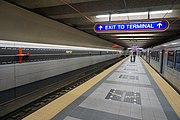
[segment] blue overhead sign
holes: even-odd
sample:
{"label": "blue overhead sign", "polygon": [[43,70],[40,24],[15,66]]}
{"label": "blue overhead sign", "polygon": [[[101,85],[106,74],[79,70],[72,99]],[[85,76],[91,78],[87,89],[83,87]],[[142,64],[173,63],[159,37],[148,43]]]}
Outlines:
{"label": "blue overhead sign", "polygon": [[142,31],[142,32],[144,31],[148,32],[146,31],[164,31],[168,29],[169,25],[168,21],[164,20],[160,21],[156,21],[142,22],[129,22],[115,23],[99,24],[95,24],[94,29],[95,32],[100,33],[114,33],[125,32]]}

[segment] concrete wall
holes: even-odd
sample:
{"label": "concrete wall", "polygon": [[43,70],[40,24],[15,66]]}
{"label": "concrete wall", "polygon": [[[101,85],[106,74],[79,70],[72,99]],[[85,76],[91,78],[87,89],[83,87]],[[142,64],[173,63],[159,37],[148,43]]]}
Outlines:
{"label": "concrete wall", "polygon": [[[112,54],[85,56],[87,57],[77,57],[65,59],[60,58],[55,60],[38,61],[21,63],[23,64],[17,63],[13,64],[14,59],[8,60],[10,59],[6,58],[6,62],[12,61],[11,62],[11,64],[0,64],[0,91],[6,90],[12,88],[20,86],[48,78],[55,76],[71,71],[91,65],[108,60],[121,56],[122,51],[119,51],[119,54]],[[84,47],[75,47],[71,46],[53,45],[42,44],[30,43],[23,42],[5,41],[1,41],[0,39],[0,47],[9,48],[26,48],[55,49],[59,49],[76,51],[78,50],[82,51],[86,51],[86,52],[95,50],[96,51],[101,51],[103,52],[112,51],[113,50],[106,49],[100,49]],[[8,53],[4,51],[5,52],[3,53],[1,51],[0,54],[0,58],[5,57],[10,54],[3,54]],[[12,51],[10,56],[14,58],[16,54],[14,50],[14,54]],[[34,54],[30,54],[30,57],[33,56]],[[41,56],[40,55],[42,54],[35,54]],[[117,52],[118,51],[114,50],[113,51]],[[18,52],[17,49],[16,52]]]}
{"label": "concrete wall", "polygon": [[74,58],[67,59],[55,60],[39,62],[26,63],[20,64],[2,65],[0,67],[0,91],[1,91],[16,87],[23,85],[41,80],[47,78],[64,73],[81,68],[87,66],[100,62],[112,59],[120,56],[120,54],[115,54],[117,55],[109,54],[111,55],[93,56],[86,57]]}
{"label": "concrete wall", "polygon": [[0,1],[0,24],[1,28],[0,33],[0,39],[6,40],[21,41],[25,42],[42,43],[58,44],[65,45],[81,46],[94,47],[101,47],[99,48],[111,47],[113,44],[109,42],[91,35],[73,28],[68,26],[52,20],[39,15],[23,9],[5,2],[4,1]]}

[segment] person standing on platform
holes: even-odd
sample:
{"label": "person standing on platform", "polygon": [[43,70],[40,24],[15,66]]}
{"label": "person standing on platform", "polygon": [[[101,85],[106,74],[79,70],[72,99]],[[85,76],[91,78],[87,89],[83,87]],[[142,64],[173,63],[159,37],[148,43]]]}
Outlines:
{"label": "person standing on platform", "polygon": [[135,62],[137,52],[135,50],[133,53],[133,62]]}
{"label": "person standing on platform", "polygon": [[133,62],[133,51],[131,51],[130,58],[130,62]]}

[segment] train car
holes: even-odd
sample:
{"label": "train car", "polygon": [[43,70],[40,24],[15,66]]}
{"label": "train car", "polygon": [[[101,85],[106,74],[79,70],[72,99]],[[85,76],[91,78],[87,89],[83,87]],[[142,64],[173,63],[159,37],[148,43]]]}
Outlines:
{"label": "train car", "polygon": [[20,42],[6,41],[1,40],[0,43],[0,95],[5,97],[0,97],[0,104],[4,104],[11,100],[12,100],[39,89],[43,86],[48,83],[50,84],[58,80],[51,79],[55,76],[75,70],[88,66],[98,63],[116,58],[122,56],[122,50],[100,49],[96,48],[80,47],[60,45],[41,44]]}
{"label": "train car", "polygon": [[168,83],[172,85],[179,94],[180,92],[180,57],[180,39],[176,39],[178,40],[173,41],[151,48],[146,49],[144,55],[143,53],[143,57],[158,73],[166,79]]}

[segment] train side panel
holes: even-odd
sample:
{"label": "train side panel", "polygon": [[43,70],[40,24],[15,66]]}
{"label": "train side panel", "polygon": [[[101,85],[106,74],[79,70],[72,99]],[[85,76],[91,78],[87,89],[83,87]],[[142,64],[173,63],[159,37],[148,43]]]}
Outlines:
{"label": "train side panel", "polygon": [[[177,50],[180,53],[180,40],[176,40],[171,42],[170,42],[166,44],[152,48],[150,48],[146,49],[143,55],[143,58],[158,72],[179,92],[180,92],[180,66],[180,62],[177,63],[177,61],[180,61],[180,60],[176,60],[180,58],[180,54],[178,54],[176,54]],[[149,61],[148,57],[149,59],[148,51],[150,51],[150,61]],[[174,45],[175,42],[176,44],[176,46],[172,46]]]}

